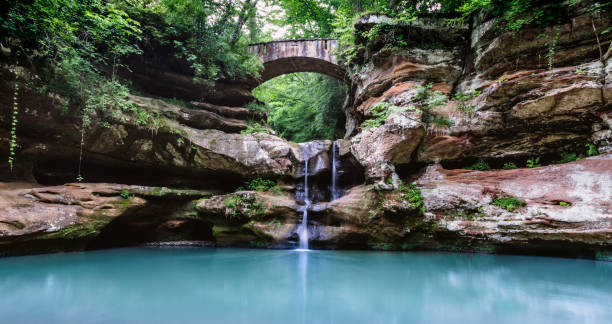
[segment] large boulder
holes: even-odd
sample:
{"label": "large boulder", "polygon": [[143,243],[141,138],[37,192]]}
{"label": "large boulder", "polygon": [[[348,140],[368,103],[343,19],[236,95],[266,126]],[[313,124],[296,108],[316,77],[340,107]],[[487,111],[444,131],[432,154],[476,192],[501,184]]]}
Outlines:
{"label": "large boulder", "polygon": [[385,121],[383,125],[362,130],[359,134],[351,138],[351,144],[350,149],[352,154],[361,164],[365,169],[365,175],[367,180],[383,180],[389,177],[396,177],[395,172],[394,165],[410,163],[412,160],[412,155],[420,143],[425,133],[424,125],[420,120],[420,113],[416,112],[392,113]]}

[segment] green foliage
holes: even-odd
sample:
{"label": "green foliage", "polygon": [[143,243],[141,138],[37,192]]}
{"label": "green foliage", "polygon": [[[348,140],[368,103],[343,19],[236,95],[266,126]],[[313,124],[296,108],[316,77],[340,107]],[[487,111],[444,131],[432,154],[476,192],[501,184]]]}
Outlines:
{"label": "green foliage", "polygon": [[423,86],[419,86],[417,89],[417,93],[413,99],[415,101],[419,102],[424,105],[424,108],[429,109],[438,106],[446,104],[448,101],[448,97],[437,90],[432,90],[433,85],[434,84],[430,82]]}
{"label": "green foliage", "polygon": [[526,165],[529,168],[534,168],[539,167],[541,166],[540,161],[540,157],[535,157],[527,160]]}
{"label": "green foliage", "polygon": [[[196,79],[202,80],[210,84],[221,78],[235,79],[251,76],[257,76],[263,65],[256,55],[248,52],[248,42],[256,40],[247,38],[243,27],[247,21],[253,21],[257,14],[257,9],[252,7],[252,1],[186,0],[132,1],[115,0],[116,4],[142,23],[143,36],[147,40],[141,43],[143,47],[161,47],[165,50],[171,49],[175,56],[186,61],[194,73]],[[251,29],[251,38],[260,31]]]}
{"label": "green foliage", "polygon": [[581,159],[585,157],[582,154],[578,155],[575,153],[561,153],[561,160],[556,161],[555,163],[558,164],[567,163],[580,160]]}
{"label": "green foliage", "polygon": [[424,200],[422,196],[421,191],[415,184],[406,185],[401,183],[398,188],[401,194],[402,198],[409,202],[411,208],[418,211],[421,216],[424,212]]}
{"label": "green foliage", "polygon": [[254,111],[267,112],[268,108],[265,104],[260,104],[256,102],[249,102],[245,107],[246,109]]}
{"label": "green foliage", "polygon": [[554,58],[556,47],[560,34],[560,27],[559,25],[555,27],[556,32],[555,36],[552,41],[549,45],[549,50],[547,54],[548,62],[548,66],[549,70],[553,69]]}
{"label": "green foliage", "polygon": [[452,126],[452,122],[451,122],[450,118],[446,117],[435,116],[432,121],[435,125],[442,126],[448,126],[448,127]]}
{"label": "green foliage", "polygon": [[129,190],[125,189],[121,190],[120,194],[121,198],[126,199],[128,199],[130,197],[130,193]]}
{"label": "green foliage", "polygon": [[319,139],[334,139],[342,137],[342,123],[344,117],[341,109],[346,95],[338,81],[327,76],[313,73],[295,73],[280,76],[270,80],[256,88],[253,92],[254,96],[265,103],[268,114],[268,123],[281,137],[294,142],[304,142]]}
{"label": "green foliage", "polygon": [[590,143],[588,143],[585,145],[587,148],[587,156],[595,156],[599,154],[599,153],[595,145]]}
{"label": "green foliage", "polygon": [[245,216],[251,218],[256,218],[264,215],[265,209],[257,195],[251,194],[234,194],[224,199],[224,204],[226,208],[226,216],[230,219],[235,218],[239,216]]}
{"label": "green foliage", "polygon": [[268,128],[264,125],[258,122],[251,120],[249,120],[247,125],[247,129],[242,130],[240,134],[251,134],[262,133],[269,134],[270,132]]}
{"label": "green foliage", "polygon": [[471,105],[466,103],[466,101],[474,98],[478,96],[482,93],[480,90],[476,90],[470,93],[465,93],[459,92],[455,95],[453,99],[457,101],[458,101],[458,106],[457,104],[458,109],[464,113],[469,114],[470,114],[475,111],[475,107]]}
{"label": "green foliage", "polygon": [[544,26],[548,26],[557,23],[564,14],[563,6],[575,6],[579,1],[556,1],[558,2],[543,0],[461,0],[456,12],[461,13],[460,17],[450,20],[454,23],[461,23],[469,16],[483,9],[487,10],[493,15],[499,18],[498,26],[501,31],[511,31],[515,32],[529,25]]}
{"label": "green foliage", "polygon": [[138,123],[142,125],[156,120],[148,117],[146,112],[130,107],[126,99],[129,90],[116,78],[116,70],[122,66],[121,58],[141,53],[141,47],[161,47],[172,50],[171,54],[185,60],[192,68],[196,78],[211,82],[219,78],[238,78],[257,75],[263,67],[257,55],[248,52],[248,42],[242,32],[242,24],[237,24],[236,19],[253,16],[253,7],[232,5],[228,1],[208,0],[167,0],[153,1],[99,0],[33,0],[29,1],[15,1],[5,6],[0,14],[0,44],[9,49],[13,61],[29,61],[36,69],[38,86],[42,91],[59,95],[60,105],[66,112],[73,108],[82,110],[84,125],[89,124],[94,119],[121,118],[122,113],[135,114]]}
{"label": "green foliage", "polygon": [[560,206],[567,207],[571,206],[571,203],[564,201],[560,201],[559,204]]}
{"label": "green foliage", "polygon": [[136,44],[140,36],[140,24],[110,2],[95,0],[62,0],[54,1],[36,0],[27,2],[15,2],[8,6],[7,10],[0,13],[0,42],[11,50],[11,54],[17,61],[23,61],[26,55],[28,62],[36,62],[38,78],[33,82],[41,91],[59,95],[61,108],[66,112],[73,107],[82,111],[82,132],[85,132],[85,126],[91,122],[93,118],[99,119],[117,117],[116,111],[128,110],[127,89],[115,79],[116,69],[121,66],[119,58],[141,52]]}
{"label": "green foliage", "polygon": [[277,184],[274,180],[260,178],[256,178],[249,181],[245,182],[245,187],[241,187],[237,188],[237,191],[249,190],[253,191],[262,192],[270,192],[279,194],[284,192]]}
{"label": "green foliage", "polygon": [[364,129],[381,126],[388,117],[393,114],[400,113],[409,109],[410,108],[404,107],[393,106],[386,102],[381,102],[372,107],[369,113],[373,118],[363,122],[360,127]]}
{"label": "green foliage", "polygon": [[516,164],[512,162],[506,162],[505,164],[504,162],[503,169],[507,170],[512,169],[516,169],[518,168]]}
{"label": "green foliage", "polygon": [[508,196],[499,196],[494,198],[492,204],[503,208],[509,211],[509,212],[513,212],[516,208],[518,208],[526,206],[526,202],[518,199],[516,197]]}
{"label": "green foliage", "polygon": [[17,136],[16,131],[18,120],[18,96],[19,86],[17,82],[17,78],[16,78],[14,94],[13,101],[12,122],[11,122],[9,146],[8,162],[11,172],[12,172],[14,165],[15,156],[17,147]]}
{"label": "green foliage", "polygon": [[479,161],[471,166],[465,168],[469,170],[473,170],[484,171],[491,170],[491,166],[485,161],[483,160],[479,160]]}

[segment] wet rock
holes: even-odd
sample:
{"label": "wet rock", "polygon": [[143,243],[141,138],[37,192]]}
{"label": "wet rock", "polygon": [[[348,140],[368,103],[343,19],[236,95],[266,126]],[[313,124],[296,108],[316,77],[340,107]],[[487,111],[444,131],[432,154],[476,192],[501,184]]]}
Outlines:
{"label": "wet rock", "polygon": [[231,194],[215,196],[198,201],[196,207],[200,216],[214,223],[213,234],[216,244],[222,246],[267,247],[286,247],[291,245],[298,221],[298,207],[293,199],[287,195],[276,194],[248,191],[242,191]]}
{"label": "wet rock", "polygon": [[[318,141],[313,141],[299,144],[300,150],[300,155],[299,160],[301,164],[307,157],[309,164],[308,176],[317,176],[321,174],[330,172],[331,168],[329,152],[332,144],[330,140],[320,140]],[[301,167],[294,175],[295,178],[304,178],[304,171]]]}

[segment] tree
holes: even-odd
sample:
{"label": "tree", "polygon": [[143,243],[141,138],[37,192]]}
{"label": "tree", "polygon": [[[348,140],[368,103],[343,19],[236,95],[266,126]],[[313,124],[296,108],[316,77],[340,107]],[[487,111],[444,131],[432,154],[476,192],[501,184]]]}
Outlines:
{"label": "tree", "polygon": [[265,102],[268,113],[268,122],[279,135],[291,141],[302,142],[318,139],[335,139],[343,136],[343,117],[342,107],[346,95],[339,81],[324,75],[313,73],[292,73],[272,79],[256,88],[253,93],[258,99]]}

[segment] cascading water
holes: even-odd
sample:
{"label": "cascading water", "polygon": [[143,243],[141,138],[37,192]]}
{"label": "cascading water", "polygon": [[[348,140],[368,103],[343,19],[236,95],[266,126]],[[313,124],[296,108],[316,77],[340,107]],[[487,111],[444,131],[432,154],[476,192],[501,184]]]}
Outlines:
{"label": "cascading water", "polygon": [[308,210],[311,205],[311,201],[309,196],[308,177],[310,152],[307,146],[301,146],[302,155],[303,155],[305,163],[304,176],[304,206],[301,207],[303,208],[302,221],[298,232],[299,238],[299,249],[304,250],[308,250],[309,246],[308,241]]}
{"label": "cascading water", "polygon": [[332,161],[331,165],[332,169],[331,192],[331,199],[332,201],[340,197],[341,193],[338,188],[337,184],[338,174],[338,170],[337,166],[338,164],[336,152],[337,150],[337,146],[335,140],[332,145]]}

